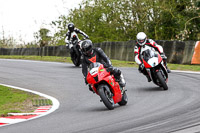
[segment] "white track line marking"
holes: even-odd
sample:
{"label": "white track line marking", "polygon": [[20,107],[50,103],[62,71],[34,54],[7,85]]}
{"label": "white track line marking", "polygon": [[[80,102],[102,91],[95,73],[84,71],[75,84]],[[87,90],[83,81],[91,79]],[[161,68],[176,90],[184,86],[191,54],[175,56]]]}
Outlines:
{"label": "white track line marking", "polygon": [[170,71],[174,72],[187,73],[196,74],[200,74],[200,72],[190,71],[186,71],[176,70],[172,70]]}
{"label": "white track line marking", "polygon": [[[6,126],[12,124],[25,121],[35,119],[49,114],[53,112],[58,109],[60,105],[59,101],[55,98],[50,96],[36,91],[30,90],[23,88],[10,85],[5,84],[1,84],[0,82],[0,85],[13,88],[16,89],[18,89],[24,91],[33,93],[46,98],[51,100],[53,105],[52,106],[47,112],[39,113],[30,113],[32,114],[42,114],[35,117],[28,119],[19,119],[15,121],[16,120],[10,121],[12,122],[5,125],[0,125],[0,127],[2,126]],[[4,118],[1,118],[0,120],[4,120]],[[4,123],[8,123],[6,122],[1,122]],[[29,113],[25,113],[28,114],[29,114]]]}
{"label": "white track line marking", "polygon": [[[17,123],[27,120],[25,119],[12,119],[4,118],[0,118],[0,123],[8,123],[10,124]],[[7,125],[9,124],[5,124]],[[3,125],[2,124],[2,126],[3,126]]]}

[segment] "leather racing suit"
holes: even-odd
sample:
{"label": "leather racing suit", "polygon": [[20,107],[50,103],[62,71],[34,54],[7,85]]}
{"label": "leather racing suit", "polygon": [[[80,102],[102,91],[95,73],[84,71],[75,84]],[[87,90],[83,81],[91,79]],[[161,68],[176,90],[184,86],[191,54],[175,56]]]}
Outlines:
{"label": "leather racing suit", "polygon": [[141,58],[140,57],[141,52],[141,48],[144,47],[148,46],[153,48],[160,53],[160,54],[163,59],[163,60],[169,74],[170,71],[167,66],[167,58],[164,53],[163,50],[162,46],[158,45],[155,41],[151,39],[147,39],[146,43],[142,46],[140,46],[137,42],[134,48],[135,58],[136,63],[139,65],[139,69],[138,70],[146,76],[149,82],[151,81],[149,76],[147,72],[142,65],[143,63]]}
{"label": "leather racing suit", "polygon": [[[73,46],[71,43],[73,41],[72,39],[74,34],[80,34],[86,38],[87,39],[90,37],[87,34],[82,31],[80,29],[77,28],[75,28],[74,31],[72,32],[69,29],[68,32],[66,33],[66,38],[65,39],[66,44],[69,44],[69,48],[71,49],[71,47]],[[80,41],[78,37],[78,43]],[[73,34],[73,33],[75,33]],[[72,46],[71,45],[72,45]],[[81,46],[81,45],[80,46]]]}
{"label": "leather racing suit", "polygon": [[109,68],[108,69],[114,76],[117,82],[119,82],[119,85],[123,87],[125,87],[125,81],[122,74],[121,75],[121,71],[118,68],[112,67],[111,61],[110,60],[101,48],[93,48],[93,50],[90,56],[86,55],[83,54],[82,67],[82,72],[84,76],[86,82],[87,82],[86,79],[88,72],[88,65],[89,67],[90,63],[99,62],[104,65],[105,68]]}

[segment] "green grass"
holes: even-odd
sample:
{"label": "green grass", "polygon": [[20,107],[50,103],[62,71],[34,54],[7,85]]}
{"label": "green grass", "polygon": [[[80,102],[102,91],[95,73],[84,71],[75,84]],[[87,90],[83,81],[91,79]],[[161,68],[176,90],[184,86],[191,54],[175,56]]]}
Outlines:
{"label": "green grass", "polygon": [[[172,70],[177,70],[192,71],[200,71],[200,65],[188,65],[178,64],[174,64],[168,63],[168,67]],[[137,63],[136,62],[126,61],[112,60],[112,62],[113,66],[124,67],[138,67]]]}
{"label": "green grass", "polygon": [[186,65],[174,64],[170,64],[168,65],[170,69],[174,70],[178,70],[191,71],[200,71],[200,65]]}
{"label": "green grass", "polygon": [[5,55],[0,55],[0,58],[5,59],[16,59],[31,60],[45,61],[60,62],[67,62],[72,63],[71,58],[69,57],[65,57],[51,56],[41,56],[43,57],[39,56],[17,56],[13,55],[15,56],[11,55],[13,56]]}
{"label": "green grass", "polygon": [[9,87],[1,86],[0,84],[0,116],[7,116],[7,113],[18,113],[23,112],[23,113],[27,112],[31,112],[35,110],[37,108],[32,105],[32,100],[36,99],[41,98],[41,97],[32,93],[26,92],[16,89],[14,89]]}
{"label": "green grass", "polygon": [[[42,56],[44,57],[38,56],[13,56],[13,55],[11,56],[7,55],[9,56],[4,56],[0,55],[0,58],[9,59],[16,59],[33,60],[45,61],[60,62],[65,62],[72,63],[71,59],[70,57],[66,57],[50,56]],[[172,70],[177,70],[194,71],[200,71],[200,65],[188,65],[176,64],[172,64],[168,63],[168,67]],[[125,61],[115,60],[111,60],[113,65],[113,66],[120,67],[138,67],[138,66],[135,62],[131,61]]]}

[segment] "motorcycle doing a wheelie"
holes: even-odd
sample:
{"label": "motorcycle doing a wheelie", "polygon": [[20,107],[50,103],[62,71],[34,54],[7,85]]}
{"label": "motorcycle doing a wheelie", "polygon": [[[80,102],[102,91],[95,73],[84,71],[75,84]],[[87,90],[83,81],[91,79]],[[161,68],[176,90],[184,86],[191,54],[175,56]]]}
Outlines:
{"label": "motorcycle doing a wheelie", "polygon": [[120,89],[120,85],[115,80],[114,75],[111,74],[111,72],[107,71],[103,64],[99,63],[100,62],[94,62],[96,63],[91,63],[89,67],[89,71],[87,77],[87,81],[88,83],[91,87],[94,93],[95,93],[100,96],[101,100],[108,109],[110,110],[114,109],[114,106],[117,102],[120,106],[127,104],[128,100],[125,89],[123,88]]}
{"label": "motorcycle doing a wheelie", "polygon": [[167,81],[168,83],[168,74],[165,64],[164,66],[164,62],[161,56],[154,48],[147,46],[145,48],[141,49],[141,53],[140,56],[142,60],[144,65],[144,69],[146,69],[147,73],[153,82],[157,85],[161,87],[163,87],[164,90],[168,90]]}
{"label": "motorcycle doing a wheelie", "polygon": [[[78,37],[78,35],[74,32],[72,32],[71,38],[69,42],[68,46],[70,50],[70,54],[71,58],[72,61],[75,66],[79,67],[81,63],[81,58],[82,54],[81,49],[81,42],[82,42]],[[67,40],[67,39],[68,38],[64,39]]]}

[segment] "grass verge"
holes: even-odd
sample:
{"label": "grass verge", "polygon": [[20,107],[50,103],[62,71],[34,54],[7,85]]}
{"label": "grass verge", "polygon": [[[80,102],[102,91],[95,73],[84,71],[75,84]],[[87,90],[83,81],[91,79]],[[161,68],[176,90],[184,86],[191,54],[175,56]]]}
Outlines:
{"label": "grass verge", "polygon": [[32,112],[38,107],[32,105],[34,100],[44,98],[30,92],[26,92],[16,89],[14,89],[9,87],[1,86],[0,84],[0,116],[7,116],[8,113],[22,113],[20,112],[27,113]]}
{"label": "grass verge", "polygon": [[[0,55],[0,58],[9,59],[16,59],[33,60],[45,61],[60,62],[65,62],[72,63],[71,59],[70,57],[66,57],[50,56],[42,56],[44,57],[38,56],[16,56],[10,55],[12,56],[7,55],[9,56]],[[188,65],[176,64],[172,64],[168,63],[168,67],[172,70],[177,70],[194,71],[200,71],[200,65]],[[135,62],[131,61],[122,61],[116,60],[112,60],[111,59],[113,66],[120,67],[138,67],[138,66]]]}

